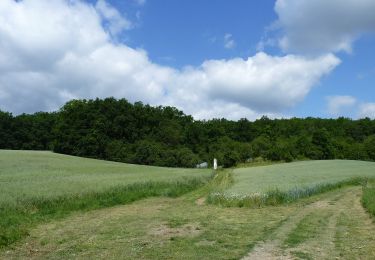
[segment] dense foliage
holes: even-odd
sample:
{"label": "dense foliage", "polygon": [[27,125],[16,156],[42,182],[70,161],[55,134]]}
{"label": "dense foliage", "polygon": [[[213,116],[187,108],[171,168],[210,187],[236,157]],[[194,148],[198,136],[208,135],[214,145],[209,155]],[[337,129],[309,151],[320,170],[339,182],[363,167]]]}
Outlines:
{"label": "dense foliage", "polygon": [[207,121],[198,121],[173,107],[154,107],[137,102],[133,104],[124,99],[107,98],[103,100],[74,100],[67,103],[57,112],[47,113],[41,112],[30,115],[26,114],[15,116],[9,113],[0,111],[0,149],[18,149],[51,150],[59,153],[139,164],[178,167],[192,167],[196,164],[203,161],[211,162],[214,157],[218,158],[219,163],[227,167],[259,157],[266,159],[291,161],[297,159],[336,159],[375,160],[375,121],[368,118],[355,120],[345,118],[331,119],[309,118],[276,119],[272,120],[266,117],[251,122],[246,119],[235,121],[223,119],[215,119]]}

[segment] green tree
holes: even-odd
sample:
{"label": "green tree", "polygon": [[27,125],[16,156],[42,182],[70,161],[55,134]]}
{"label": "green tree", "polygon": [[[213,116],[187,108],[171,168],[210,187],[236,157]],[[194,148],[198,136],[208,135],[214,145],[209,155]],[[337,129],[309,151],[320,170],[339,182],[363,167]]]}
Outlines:
{"label": "green tree", "polygon": [[368,156],[371,160],[375,161],[375,135],[370,135],[372,136],[367,137],[364,142],[364,150],[366,151]]}
{"label": "green tree", "polygon": [[323,128],[314,132],[313,136],[312,137],[312,144],[315,145],[316,149],[315,154],[316,158],[313,159],[331,159],[335,158],[333,144],[332,146],[332,141],[328,131],[324,128]]}

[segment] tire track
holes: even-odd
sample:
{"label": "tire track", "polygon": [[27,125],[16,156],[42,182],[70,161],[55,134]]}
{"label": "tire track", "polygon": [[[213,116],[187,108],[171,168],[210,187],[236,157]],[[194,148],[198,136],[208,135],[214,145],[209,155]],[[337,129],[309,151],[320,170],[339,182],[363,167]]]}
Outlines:
{"label": "tire track", "polygon": [[[254,260],[261,259],[298,259],[301,257],[317,259],[330,259],[338,257],[342,258],[342,253],[336,245],[336,236],[337,232],[338,218],[345,212],[349,213],[354,211],[361,215],[364,211],[360,203],[359,199],[361,192],[360,186],[343,189],[338,192],[330,193],[323,199],[302,207],[297,213],[292,216],[280,227],[273,233],[271,238],[257,244],[251,252],[241,259],[247,260],[250,259]],[[322,219],[328,216],[327,225],[323,227],[319,233],[293,247],[288,247],[285,242],[288,237],[297,227],[300,222],[310,214],[320,215]],[[361,222],[357,225],[371,226],[374,230],[374,224],[369,222],[369,216],[362,216]]]}

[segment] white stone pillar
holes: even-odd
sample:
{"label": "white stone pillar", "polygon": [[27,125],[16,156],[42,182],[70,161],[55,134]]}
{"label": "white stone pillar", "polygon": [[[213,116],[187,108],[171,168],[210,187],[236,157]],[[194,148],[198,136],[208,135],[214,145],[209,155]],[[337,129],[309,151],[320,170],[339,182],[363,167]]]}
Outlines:
{"label": "white stone pillar", "polygon": [[213,166],[214,170],[217,170],[217,160],[215,157],[214,160]]}

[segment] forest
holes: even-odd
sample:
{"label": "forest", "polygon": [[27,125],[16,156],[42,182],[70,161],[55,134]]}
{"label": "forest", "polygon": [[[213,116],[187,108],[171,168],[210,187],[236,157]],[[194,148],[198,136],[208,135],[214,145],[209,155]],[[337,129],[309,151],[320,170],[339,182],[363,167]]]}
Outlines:
{"label": "forest", "polygon": [[225,119],[197,120],[174,107],[152,106],[139,102],[131,103],[124,99],[107,98],[91,100],[73,100],[68,102],[58,111],[16,115],[0,110],[0,149],[29,150],[49,150],[59,153],[129,163],[173,167],[193,167],[197,164],[205,161],[211,163],[213,158],[217,158],[221,166],[230,167],[240,163],[256,160],[287,161],[302,160],[346,159],[375,161],[375,121],[368,118],[354,120],[347,118],[328,119],[314,118],[269,119],[265,116],[253,122],[246,119],[235,121]]}

